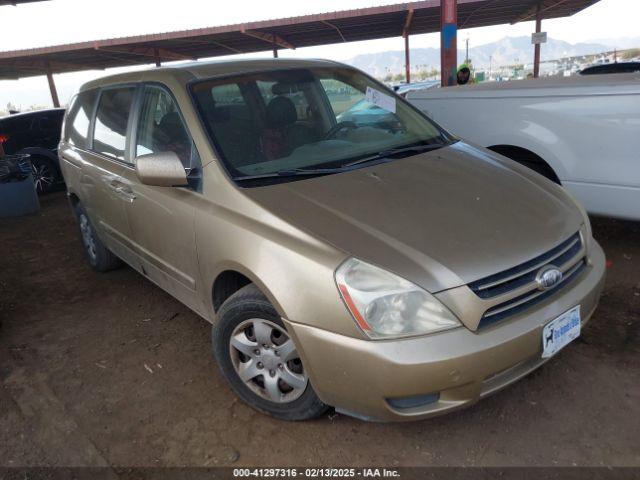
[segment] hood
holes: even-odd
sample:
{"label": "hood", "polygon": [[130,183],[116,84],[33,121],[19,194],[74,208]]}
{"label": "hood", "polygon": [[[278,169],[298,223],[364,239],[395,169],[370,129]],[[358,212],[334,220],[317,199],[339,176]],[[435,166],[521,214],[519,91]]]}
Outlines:
{"label": "hood", "polygon": [[348,172],[244,190],[245,194],[273,214],[350,255],[400,275],[433,293],[477,280],[523,263],[549,250],[578,231],[583,221],[581,213],[570,198],[561,189],[535,174],[489,151],[458,142],[450,146],[415,156]]}

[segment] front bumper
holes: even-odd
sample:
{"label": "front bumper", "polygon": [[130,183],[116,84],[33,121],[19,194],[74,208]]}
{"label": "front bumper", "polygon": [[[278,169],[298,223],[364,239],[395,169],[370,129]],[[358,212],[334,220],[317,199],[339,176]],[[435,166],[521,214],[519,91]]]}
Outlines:
{"label": "front bumper", "polygon": [[[545,324],[576,305],[581,305],[582,325],[586,324],[596,307],[604,283],[605,269],[604,252],[594,240],[591,247],[589,265],[581,275],[556,295],[537,305],[494,326],[474,332],[463,327],[437,334],[401,340],[373,341],[349,337],[284,319],[286,326],[295,341],[314,388],[320,399],[342,412],[369,420],[388,421],[421,419],[465,407],[521,378],[542,364],[542,330]],[[421,398],[428,399],[427,403],[417,405]]]}

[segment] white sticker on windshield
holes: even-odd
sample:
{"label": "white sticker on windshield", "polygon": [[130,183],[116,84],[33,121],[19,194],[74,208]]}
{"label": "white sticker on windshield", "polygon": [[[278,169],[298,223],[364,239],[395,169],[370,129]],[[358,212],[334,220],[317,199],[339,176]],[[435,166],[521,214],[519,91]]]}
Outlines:
{"label": "white sticker on windshield", "polygon": [[365,99],[371,103],[378,106],[383,109],[393,113],[397,112],[396,111],[396,99],[392,96],[384,93],[368,86],[367,85]]}

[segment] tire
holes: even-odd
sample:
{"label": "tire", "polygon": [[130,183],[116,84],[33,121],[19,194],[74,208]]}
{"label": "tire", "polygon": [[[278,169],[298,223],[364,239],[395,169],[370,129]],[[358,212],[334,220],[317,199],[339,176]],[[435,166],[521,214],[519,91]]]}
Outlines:
{"label": "tire", "polygon": [[75,211],[78,222],[81,239],[87,259],[92,268],[99,272],[106,272],[118,268],[122,265],[122,261],[109,250],[102,242],[98,236],[84,208],[78,203],[75,207]]}
{"label": "tire", "polygon": [[[212,329],[213,350],[221,372],[237,395],[254,409],[277,418],[291,421],[308,420],[321,415],[329,409],[317,396],[302,365],[292,340],[287,334],[283,323],[273,306],[254,284],[249,284],[236,292],[223,303],[218,313],[218,321]],[[240,372],[244,372],[244,380],[240,377]],[[259,340],[266,342],[267,348]]]}
{"label": "tire", "polygon": [[44,157],[33,157],[31,160],[31,168],[35,186],[38,194],[49,193],[54,191],[59,180],[59,176],[56,167],[52,161]]}

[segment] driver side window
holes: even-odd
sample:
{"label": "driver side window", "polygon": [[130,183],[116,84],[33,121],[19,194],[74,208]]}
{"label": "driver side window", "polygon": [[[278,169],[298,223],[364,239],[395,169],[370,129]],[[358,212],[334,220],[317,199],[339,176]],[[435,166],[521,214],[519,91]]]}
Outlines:
{"label": "driver side window", "polygon": [[[332,128],[336,129],[334,137],[358,142],[367,141],[372,141],[379,136],[381,131],[391,134],[405,131],[404,124],[394,112],[385,109],[369,101],[363,90],[335,78],[322,78],[320,82],[326,94],[335,116],[336,125]],[[392,96],[390,101],[395,102]],[[382,92],[377,93],[388,96]]]}
{"label": "driver side window", "polygon": [[334,114],[338,117],[345,112],[364,100],[365,96],[364,93],[350,85],[336,79],[326,79],[322,78],[320,82],[325,92],[333,110]]}
{"label": "driver side window", "polygon": [[171,95],[163,89],[155,86],[145,86],[137,129],[136,142],[136,156],[169,151],[174,151],[186,168],[193,168],[192,161],[195,151],[193,143],[183,122],[177,106]]}

